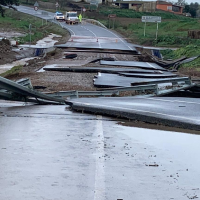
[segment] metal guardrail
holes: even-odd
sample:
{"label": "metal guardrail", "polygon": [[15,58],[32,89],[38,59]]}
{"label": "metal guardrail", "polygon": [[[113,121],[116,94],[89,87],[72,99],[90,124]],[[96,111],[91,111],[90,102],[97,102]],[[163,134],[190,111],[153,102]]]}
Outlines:
{"label": "metal guardrail", "polygon": [[[157,84],[168,83],[172,83],[172,85],[176,85],[180,82],[184,82],[189,85],[193,84],[192,83],[191,79],[188,77],[180,77],[176,78],[170,78],[163,80],[161,80],[151,81],[152,84]],[[133,85],[136,83],[131,83],[131,85]],[[147,84],[147,82],[142,83],[145,84]]]}
{"label": "metal guardrail", "polygon": [[96,91],[65,91],[48,94],[47,95],[54,97],[68,97],[66,96],[73,98],[79,98],[79,96],[106,96],[119,95],[120,92],[127,91],[140,91],[144,92],[146,90],[150,90],[154,92],[155,93],[157,92],[157,88],[158,89],[156,84],[152,85],[141,85],[137,86],[123,87],[114,88],[102,90]]}
{"label": "metal guardrail", "polygon": [[56,102],[61,103],[65,103],[65,100],[60,98],[55,98],[44,94],[40,92],[34,90],[30,88],[25,87],[19,84],[5,78],[1,77],[0,78],[0,86],[1,88],[10,92],[14,95],[14,96],[15,97],[10,100],[17,99],[19,97],[21,99],[27,99],[27,97],[33,97],[37,99],[44,99],[44,100]]}
{"label": "metal guardrail", "polygon": [[104,96],[119,95],[119,91],[115,90],[111,91],[67,91],[59,92],[48,94],[46,94],[52,97],[62,97],[60,98],[66,97],[75,98],[79,98],[79,96]]}
{"label": "metal guardrail", "polygon": [[92,19],[88,19],[84,18],[83,20],[89,23],[95,24],[104,28],[107,29],[107,27],[100,22],[96,20]]}
{"label": "metal guardrail", "polygon": [[[143,85],[124,87],[120,87],[107,89],[96,91],[64,91],[53,93],[42,93],[32,89],[32,87],[31,83],[29,79],[23,79],[19,80],[16,82],[11,81],[7,79],[0,77],[0,99],[19,101],[24,101],[31,102],[42,103],[42,101],[48,101],[55,102],[63,104],[66,103],[64,98],[62,97],[78,98],[81,96],[106,96],[119,95],[121,91],[122,92],[127,91],[139,91],[141,92],[150,91],[152,92],[152,96],[159,96],[183,89],[187,89],[194,86],[196,84],[193,84],[189,77],[178,78],[174,78],[170,80],[166,80],[154,81],[158,83],[156,84]],[[171,82],[173,86],[169,89],[160,89],[158,88],[158,84],[162,83],[166,83],[167,82]],[[31,99],[28,97],[35,98],[36,100]],[[178,82],[181,82],[181,84],[177,85]]]}

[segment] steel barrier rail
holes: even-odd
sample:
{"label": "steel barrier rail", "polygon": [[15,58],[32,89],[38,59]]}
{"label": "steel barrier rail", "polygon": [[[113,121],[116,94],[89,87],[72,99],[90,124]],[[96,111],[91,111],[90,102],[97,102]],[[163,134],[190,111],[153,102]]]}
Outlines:
{"label": "steel barrier rail", "polygon": [[119,91],[115,90],[111,90],[113,91],[77,91],[77,96],[78,94],[77,98],[80,96],[104,96],[111,95],[116,94],[114,95],[119,95]]}
{"label": "steel barrier rail", "polygon": [[[179,83],[177,82],[184,82],[189,85],[193,84],[192,83],[191,79],[188,77],[181,77],[179,78],[170,78],[163,80],[161,80],[151,81],[152,84],[156,84],[167,83],[172,83],[172,85],[175,85]],[[132,87],[133,86],[137,83],[131,83]],[[147,82],[142,82],[144,83],[139,83],[142,84],[147,84]]]}
{"label": "steel barrier rail", "polygon": [[157,89],[157,85],[155,84],[151,84],[153,85],[142,85],[138,86],[122,87],[112,88],[103,90],[93,91],[65,91],[53,93],[48,94],[48,93],[45,94],[54,97],[64,97],[68,96],[73,97],[86,96],[107,96],[115,94],[115,95],[119,95],[119,92],[126,91],[140,91],[151,90],[155,92],[156,94]]}
{"label": "steel barrier rail", "polygon": [[12,94],[9,93],[5,91],[0,91],[0,99],[9,100],[13,99],[12,98]]}
{"label": "steel barrier rail", "polygon": [[77,91],[73,90],[75,91],[63,91],[52,93],[44,93],[47,95],[53,97],[62,97],[73,96],[77,96]]}
{"label": "steel barrier rail", "polygon": [[83,20],[89,23],[93,23],[92,24],[94,23],[106,29],[108,28],[100,22],[96,20],[92,19],[88,19],[84,18]]}
{"label": "steel barrier rail", "polygon": [[119,92],[124,91],[138,91],[143,90],[141,91],[146,90],[155,90],[157,89],[157,85],[155,84],[152,84],[148,85],[141,85],[135,86],[121,87],[111,88],[99,90],[100,91],[121,91]]}
{"label": "steel barrier rail", "polygon": [[187,85],[189,84],[183,85],[180,87],[173,87],[170,89],[161,90],[157,90],[156,95],[157,96],[161,96],[176,92],[180,91],[181,90],[186,90],[191,88],[195,86],[197,84],[192,83],[194,84]]}
{"label": "steel barrier rail", "polygon": [[30,96],[33,97],[50,101],[54,101],[60,103],[65,103],[65,101],[64,99],[56,98],[52,97],[36,91],[25,87],[19,84],[5,78],[1,77],[0,78],[0,87],[9,91],[11,91],[18,94],[20,96],[25,98]]}
{"label": "steel barrier rail", "polygon": [[113,91],[63,91],[54,93],[50,93],[50,94],[47,93],[45,94],[53,97],[65,97],[69,96],[70,97],[74,97],[79,98],[79,96],[107,96],[112,95],[114,94],[119,95],[119,91],[115,90],[111,90]]}

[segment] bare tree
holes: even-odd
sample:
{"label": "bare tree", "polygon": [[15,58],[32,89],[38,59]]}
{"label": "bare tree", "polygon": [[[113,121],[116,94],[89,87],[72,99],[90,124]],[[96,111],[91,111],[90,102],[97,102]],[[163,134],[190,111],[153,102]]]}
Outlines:
{"label": "bare tree", "polygon": [[178,0],[176,3],[176,5],[184,6],[186,4],[185,0]]}

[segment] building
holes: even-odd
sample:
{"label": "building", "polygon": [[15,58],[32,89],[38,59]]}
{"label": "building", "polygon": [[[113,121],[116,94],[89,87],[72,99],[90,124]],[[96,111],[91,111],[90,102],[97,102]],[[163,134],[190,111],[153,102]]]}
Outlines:
{"label": "building", "polygon": [[121,8],[130,9],[140,12],[152,12],[156,10],[156,1],[150,1],[152,2],[146,1],[117,1],[112,3],[116,4],[115,5]]}
{"label": "building", "polygon": [[161,10],[174,13],[175,14],[182,14],[183,10],[183,7],[179,5],[175,5],[169,2],[163,1],[157,1],[156,4],[156,8],[157,10]]}
{"label": "building", "polygon": [[157,10],[161,10],[177,14],[182,14],[183,10],[183,7],[178,5],[175,5],[169,2],[163,1],[117,1],[119,0],[115,1],[112,3],[120,8],[131,9],[132,9],[139,12],[153,12]]}

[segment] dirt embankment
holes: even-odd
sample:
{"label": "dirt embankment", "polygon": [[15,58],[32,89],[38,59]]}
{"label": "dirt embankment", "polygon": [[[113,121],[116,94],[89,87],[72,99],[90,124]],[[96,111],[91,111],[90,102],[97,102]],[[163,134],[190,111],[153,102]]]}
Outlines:
{"label": "dirt embankment", "polygon": [[8,63],[14,61],[16,58],[16,53],[12,51],[12,48],[10,44],[9,40],[3,39],[0,42],[0,65]]}

